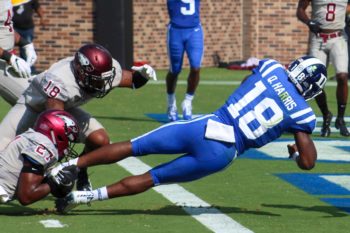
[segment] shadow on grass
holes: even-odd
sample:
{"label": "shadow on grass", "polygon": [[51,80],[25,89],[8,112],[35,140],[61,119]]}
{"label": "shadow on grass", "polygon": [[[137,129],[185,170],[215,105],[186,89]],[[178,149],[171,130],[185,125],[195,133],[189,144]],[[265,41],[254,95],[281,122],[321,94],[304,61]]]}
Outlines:
{"label": "shadow on grass", "polygon": [[325,213],[331,215],[329,216],[323,216],[326,217],[346,217],[350,216],[343,211],[335,207],[331,206],[315,206],[307,207],[298,205],[278,204],[262,204],[263,207],[277,208],[286,209],[297,209],[302,211],[315,212]]}
{"label": "shadow on grass", "polygon": [[43,215],[52,214],[56,214],[56,210],[54,209],[42,209],[26,207],[16,203],[7,203],[5,204],[1,204],[0,207],[0,216],[17,216],[19,217],[24,216]]}
{"label": "shadow on grass", "polygon": [[268,212],[257,210],[251,210],[234,207],[185,207],[169,205],[163,207],[159,209],[148,209],[144,210],[140,209],[122,209],[118,210],[114,209],[98,209],[88,208],[80,210],[78,206],[66,215],[125,215],[139,215],[137,214],[146,215],[171,215],[176,216],[189,215],[195,215],[193,216],[204,214],[233,214],[231,213],[238,214],[265,215],[266,216],[280,216],[280,215]]}

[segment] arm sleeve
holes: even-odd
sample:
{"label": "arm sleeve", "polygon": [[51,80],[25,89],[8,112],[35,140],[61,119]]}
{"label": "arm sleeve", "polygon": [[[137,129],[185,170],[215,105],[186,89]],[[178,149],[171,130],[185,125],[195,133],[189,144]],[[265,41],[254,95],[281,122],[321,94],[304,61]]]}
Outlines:
{"label": "arm sleeve", "polygon": [[44,167],[39,163],[37,161],[30,157],[25,154],[22,154],[24,160],[24,164],[22,169],[21,172],[26,173],[33,173],[39,175],[44,175]]}

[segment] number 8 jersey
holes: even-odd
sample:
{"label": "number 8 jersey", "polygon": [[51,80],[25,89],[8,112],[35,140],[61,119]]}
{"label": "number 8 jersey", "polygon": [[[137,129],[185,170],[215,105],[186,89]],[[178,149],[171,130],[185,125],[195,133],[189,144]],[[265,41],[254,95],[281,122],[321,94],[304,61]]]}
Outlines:
{"label": "number 8 jersey", "polygon": [[314,113],[305,100],[299,93],[294,84],[289,81],[287,72],[283,66],[274,60],[268,59],[266,60],[261,60],[258,67],[253,70],[253,74],[249,76],[235,92],[227,99],[225,104],[221,108],[214,112],[225,124],[232,125],[234,129],[235,141],[238,154],[242,154],[247,149],[251,147],[256,148],[260,147],[280,137],[283,132],[288,132],[293,133],[297,131],[302,131],[311,134],[315,127],[316,123],[316,118]]}

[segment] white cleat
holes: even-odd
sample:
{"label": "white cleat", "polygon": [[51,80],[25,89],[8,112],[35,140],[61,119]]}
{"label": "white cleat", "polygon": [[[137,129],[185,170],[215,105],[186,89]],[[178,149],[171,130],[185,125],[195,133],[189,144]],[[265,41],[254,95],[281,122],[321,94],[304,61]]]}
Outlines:
{"label": "white cleat", "polygon": [[190,101],[187,101],[185,100],[183,101],[181,106],[182,106],[183,115],[183,119],[186,120],[191,120],[192,118],[192,105]]}

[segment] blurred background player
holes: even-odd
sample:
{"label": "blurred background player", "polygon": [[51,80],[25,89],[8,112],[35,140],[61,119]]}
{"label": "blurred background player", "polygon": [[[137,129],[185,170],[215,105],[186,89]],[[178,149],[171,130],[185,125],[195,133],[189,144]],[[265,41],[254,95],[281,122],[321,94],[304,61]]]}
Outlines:
{"label": "blurred background player", "polygon": [[[29,78],[31,74],[30,66],[34,64],[37,58],[37,56],[33,44],[27,41],[14,31],[12,20],[12,6],[10,0],[2,0],[0,3],[0,95],[11,105],[15,104],[18,98],[25,88],[29,85],[28,80],[23,78]],[[15,45],[22,47],[27,55],[27,59],[24,60],[12,53]]]}
{"label": "blurred background player", "polygon": [[[316,126],[316,117],[312,109],[306,101],[313,98],[321,93],[327,79],[327,73],[325,65],[317,58],[306,56],[293,61],[289,66],[287,72],[284,66],[274,60],[269,59],[261,60],[255,69],[231,95],[219,109],[210,114],[187,121],[169,123],[145,134],[128,141],[107,145],[76,159],[69,161],[62,167],[75,165],[81,168],[98,164],[114,163],[130,156],[140,156],[150,154],[184,154],[174,160],[160,165],[143,174],[125,178],[118,182],[89,192],[74,191],[65,198],[57,200],[57,211],[66,212],[77,204],[140,193],[158,185],[191,181],[196,180],[222,170],[229,166],[234,158],[250,148],[258,148],[278,138],[285,132],[293,133],[296,145],[288,145],[289,157],[295,160],[299,168],[309,170],[314,167],[317,157],[317,152],[310,135]],[[52,171],[60,170],[59,166]]]}
{"label": "blurred background player", "polygon": [[[345,123],[344,118],[347,103],[348,93],[348,59],[347,37],[344,30],[346,13],[350,11],[348,0],[327,1],[321,0],[299,0],[297,11],[297,18],[308,26],[310,30],[310,55],[317,57],[326,64],[329,60],[335,68],[337,85],[336,94],[338,112],[335,123],[335,127],[340,130],[340,134],[347,137],[350,135]],[[329,137],[331,133],[330,126],[333,116],[328,107],[326,95],[324,90],[323,93],[316,97],[317,104],[323,115],[323,125],[321,131],[321,137]],[[307,14],[306,10],[310,3],[312,4],[311,20]]]}
{"label": "blurred background player", "polygon": [[192,118],[192,101],[200,79],[200,70],[203,53],[204,44],[202,27],[200,21],[200,0],[179,1],[177,0],[167,0],[168,13],[170,18],[170,22],[168,26],[167,41],[168,55],[170,63],[170,68],[166,77],[166,86],[168,106],[167,111],[168,119],[171,121],[176,121],[178,117],[175,92],[178,76],[182,68],[184,54],[186,51],[190,65],[190,72],[187,81],[187,88],[185,98],[181,104],[183,116],[183,118],[187,120]]}
{"label": "blurred background player", "polygon": [[[13,23],[15,31],[20,34],[22,38],[26,39],[28,42],[33,43],[34,37],[35,23],[33,18],[34,12],[39,16],[40,20],[40,25],[44,27],[47,23],[44,16],[44,11],[38,0],[12,0],[13,10]],[[20,47],[20,57],[26,60],[26,54],[24,49]],[[32,73],[36,73],[35,66],[31,66]]]}
{"label": "blurred background player", "polygon": [[[118,87],[139,88],[146,84],[149,79],[156,79],[155,71],[149,65],[145,65],[138,67],[132,67],[134,72],[122,70],[120,65],[105,48],[97,44],[87,44],[80,47],[74,56],[65,58],[52,65],[48,70],[37,75],[14,106],[10,110],[0,124],[0,149],[2,149],[19,134],[23,132],[33,125],[38,115],[44,110],[49,109],[65,110],[72,114],[77,120],[82,133],[80,141],[85,144],[84,153],[93,150],[110,142],[108,135],[102,124],[88,113],[79,107],[94,98],[102,98],[108,94],[113,88]],[[77,189],[82,190],[91,189],[91,185],[87,177],[86,171],[81,170],[77,184]]]}
{"label": "blurred background player", "polygon": [[[49,110],[41,114],[38,118],[32,129],[31,128],[19,135],[4,148],[0,153],[0,203],[4,203],[16,199],[23,205],[28,205],[42,199],[50,193],[58,197],[64,197],[73,188],[71,184],[69,187],[63,185],[59,186],[53,178],[53,176],[46,177],[49,171],[55,164],[66,156],[76,154],[72,149],[73,144],[78,138],[79,130],[75,119],[69,114],[63,111]],[[60,173],[61,181],[65,184],[73,182],[66,179],[68,169]],[[71,179],[77,175],[72,174]]]}

